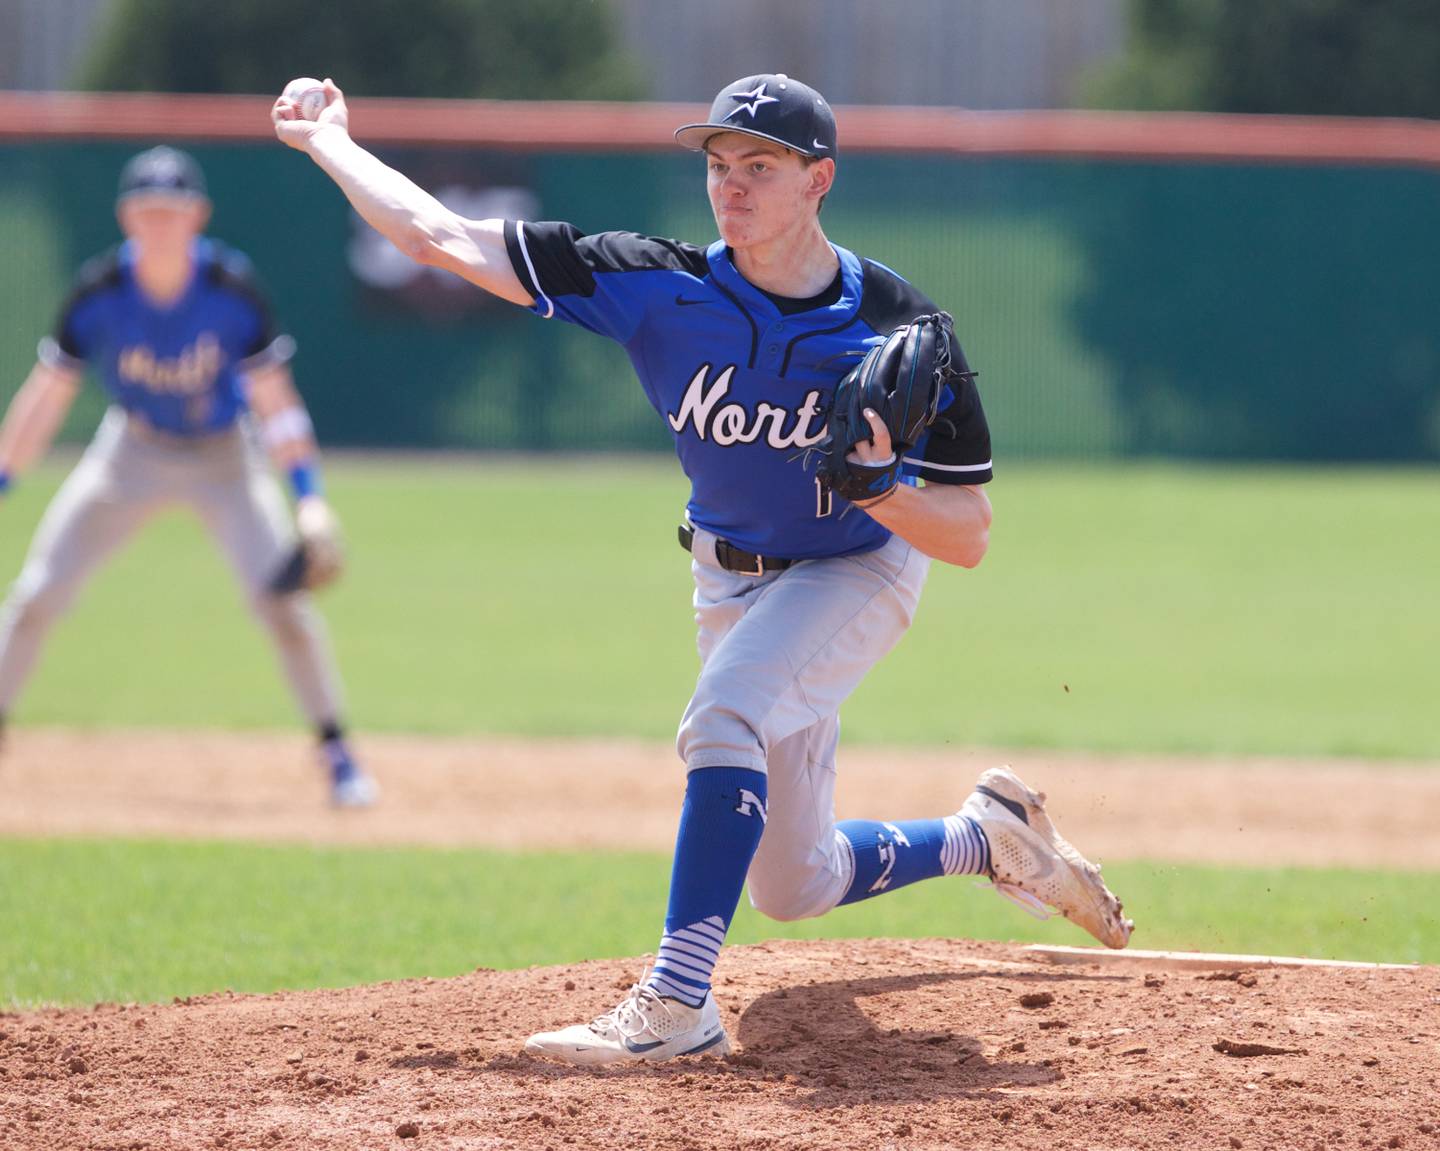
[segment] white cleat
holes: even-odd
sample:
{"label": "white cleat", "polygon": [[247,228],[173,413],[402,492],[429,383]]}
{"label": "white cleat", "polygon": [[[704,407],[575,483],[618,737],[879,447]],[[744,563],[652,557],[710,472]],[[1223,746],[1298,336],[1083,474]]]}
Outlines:
{"label": "white cleat", "polygon": [[1028,788],[1007,766],[985,771],[959,813],[976,820],[990,845],[991,875],[996,891],[1039,918],[1049,918],[1047,907],[1055,909],[1110,948],[1125,948],[1133,929],[1133,921],[1123,918],[1121,902],[1107,889],[1098,866],[1089,862],[1059,834],[1044,810],[1045,796]]}
{"label": "white cleat", "polygon": [[656,994],[652,989],[636,984],[618,1006],[590,1023],[530,1036],[525,1045],[525,1052],[581,1066],[661,1061],[681,1056],[702,1054],[723,1057],[731,1050],[713,995],[707,994],[702,1007],[694,1008]]}
{"label": "white cleat", "polygon": [[331,788],[331,806],[340,809],[363,809],[373,806],[379,798],[379,785],[370,777],[357,771],[333,782]]}

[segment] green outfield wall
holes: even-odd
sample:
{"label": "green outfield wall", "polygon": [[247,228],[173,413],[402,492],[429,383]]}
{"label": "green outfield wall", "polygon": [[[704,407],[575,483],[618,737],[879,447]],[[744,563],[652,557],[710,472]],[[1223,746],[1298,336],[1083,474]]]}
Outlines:
{"label": "green outfield wall", "polygon": [[[847,157],[823,218],[831,239],[895,267],[953,313],[985,398],[1000,455],[1085,458],[1144,456],[1313,460],[1435,460],[1440,438],[1440,172],[1397,167],[1103,162],[866,154]],[[632,378],[623,352],[606,341],[492,301],[450,275],[413,266],[360,223],[328,180],[305,158],[274,144],[195,145],[216,201],[213,233],[252,254],[284,324],[300,341],[296,372],[326,443],[354,446],[489,449],[664,449],[667,435]],[[376,149],[465,214],[567,219],[588,232],[619,227],[704,243],[713,238],[699,159],[684,153],[573,153]],[[111,207],[117,171],[137,143],[38,142],[0,146],[0,396],[19,385],[79,263],[117,239]],[[81,438],[93,427],[102,399],[91,388],[66,432]]]}

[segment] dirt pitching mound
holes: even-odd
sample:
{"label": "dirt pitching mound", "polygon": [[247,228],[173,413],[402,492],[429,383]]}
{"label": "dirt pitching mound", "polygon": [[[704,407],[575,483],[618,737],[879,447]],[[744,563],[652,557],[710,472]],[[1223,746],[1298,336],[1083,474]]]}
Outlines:
{"label": "dirt pitching mound", "polygon": [[8,1149],[329,1148],[850,1148],[1003,1146],[1007,1148],[1440,1148],[1440,968],[1177,970],[1159,963],[1052,965],[1015,946],[931,940],[776,943],[726,949],[716,990],[736,1051],[728,1060],[694,1059],[656,1066],[584,1072],[522,1055],[526,1034],[586,1018],[615,1004],[637,972],[633,962],[618,961],[260,997],[210,996],[173,1004],[0,1015],[0,1144]]}

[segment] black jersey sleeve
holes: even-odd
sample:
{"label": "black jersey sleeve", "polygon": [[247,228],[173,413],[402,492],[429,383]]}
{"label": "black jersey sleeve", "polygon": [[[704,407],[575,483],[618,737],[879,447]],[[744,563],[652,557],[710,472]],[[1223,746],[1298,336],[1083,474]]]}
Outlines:
{"label": "black jersey sleeve", "polygon": [[704,250],[676,241],[623,232],[607,232],[588,235],[569,223],[509,221],[504,225],[507,249],[515,274],[535,301],[534,310],[542,316],[563,319],[623,343],[628,342],[643,322],[654,300],[663,298],[663,285],[670,276],[704,277],[708,269]]}
{"label": "black jersey sleeve", "polygon": [[930,482],[975,485],[989,482],[993,477],[993,464],[988,423],[974,378],[957,343],[952,350],[959,360],[960,376],[953,378],[943,394],[937,418],[920,442],[906,458],[907,471]]}
{"label": "black jersey sleeve", "polygon": [[[937,420],[906,457],[906,473],[932,482],[958,484],[982,484],[993,478],[990,435],[984,410],[970,369],[957,339],[952,349],[960,375],[952,379],[942,395]],[[861,319],[878,334],[883,335],[919,316],[941,310],[931,299],[886,266],[865,259]]]}
{"label": "black jersey sleeve", "polygon": [[294,356],[295,342],[292,337],[278,328],[269,301],[250,260],[243,253],[216,243],[210,264],[204,272],[217,288],[234,296],[241,305],[242,329],[238,334],[238,371],[251,372],[287,362]]}
{"label": "black jersey sleeve", "polygon": [[88,260],[81,268],[49,334],[39,343],[38,358],[50,366],[75,371],[83,370],[86,362],[102,341],[105,310],[103,301],[106,294],[115,290],[122,281],[117,249]]}

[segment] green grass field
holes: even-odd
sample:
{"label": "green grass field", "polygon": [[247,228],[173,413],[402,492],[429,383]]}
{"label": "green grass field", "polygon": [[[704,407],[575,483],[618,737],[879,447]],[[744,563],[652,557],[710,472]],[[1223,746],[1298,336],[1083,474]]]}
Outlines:
{"label": "green grass field", "polygon": [[[655,948],[668,880],[668,860],[656,855],[526,855],[478,851],[326,849],[219,844],[0,841],[0,923],[0,1004],[150,1000],[223,989],[254,991],[460,974],[477,966],[510,967],[637,955]],[[1433,918],[1414,911],[1440,903],[1440,874],[1227,869],[1115,863],[1106,872],[1143,929],[1134,946],[1408,962],[1440,962],[1440,937]],[[1088,945],[1090,938],[1063,920],[1042,923],[962,878],[922,884],[809,921],[786,924],[763,919],[744,903],[729,938],[738,944],[770,938],[956,936]]]}
{"label": "green grass field", "polygon": [[[991,493],[997,510],[990,558],[975,572],[936,568],[913,633],[864,685],[845,714],[847,740],[1173,752],[1440,757],[1431,697],[1440,642],[1440,506],[1428,471],[1031,466],[1007,467]],[[330,492],[347,525],[354,564],[351,578],[325,600],[359,727],[370,730],[670,736],[695,675],[687,564],[672,537],[685,492],[673,465],[662,461],[457,463],[344,460],[330,464]],[[654,947],[668,871],[661,856],[566,857],[423,850],[342,850],[168,843],[0,841],[0,1004],[158,998],[224,988],[268,990],[637,953]],[[296,727],[270,656],[219,559],[186,518],[159,520],[99,576],[58,630],[14,722],[72,726]],[[1106,870],[1145,929],[1136,945],[1440,962],[1437,876],[1173,867],[1155,862]],[[1041,925],[965,883],[928,884],[806,924],[777,925],[742,910],[733,939],[815,935],[946,935],[1084,942],[1066,923]],[[0,506],[0,568],[12,573],[62,468],[49,466]]]}
{"label": "green grass field", "polygon": [[[1440,616],[1433,575],[1440,567],[1440,506],[1432,471],[1030,466],[1020,462],[1003,471],[991,494],[996,508],[991,554],[975,572],[936,566],[913,631],[864,684],[846,710],[847,740],[1191,752],[1440,757],[1440,729],[1432,721]],[[686,559],[673,540],[685,492],[675,466],[665,461],[556,466],[552,461],[465,465],[343,461],[329,467],[331,494],[349,529],[353,575],[325,599],[359,727],[375,730],[671,736],[696,674]],[[296,722],[266,648],[220,560],[186,517],[157,521],[99,577],[59,628],[15,720],[36,724],[285,727]],[[32,527],[62,471],[51,467],[3,505],[0,570],[16,571]]]}

